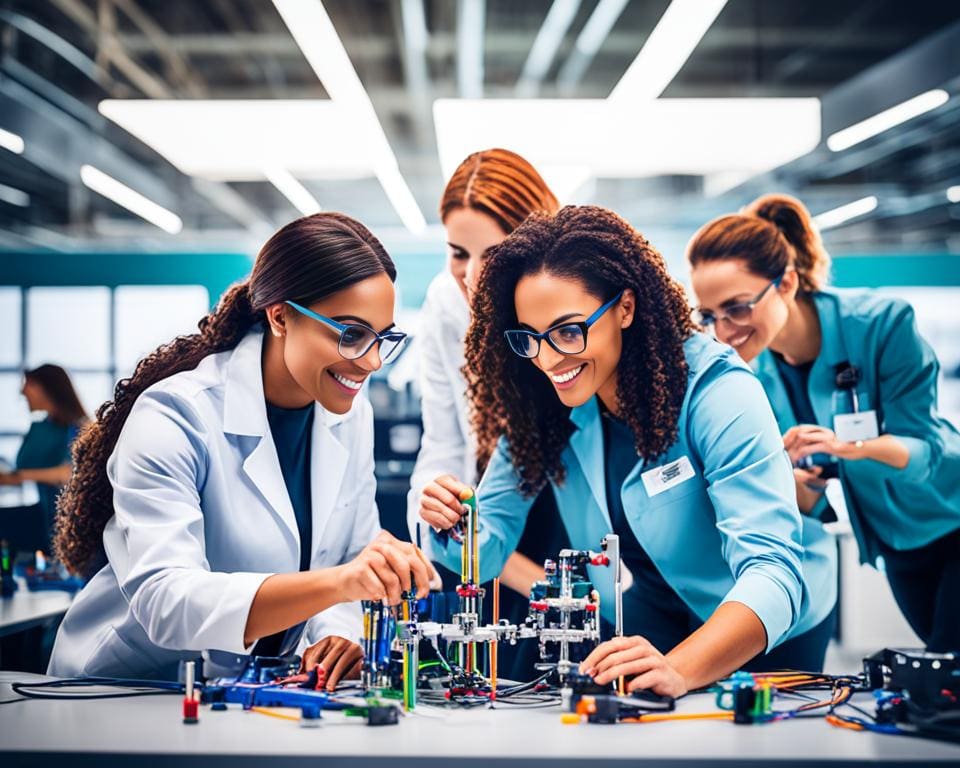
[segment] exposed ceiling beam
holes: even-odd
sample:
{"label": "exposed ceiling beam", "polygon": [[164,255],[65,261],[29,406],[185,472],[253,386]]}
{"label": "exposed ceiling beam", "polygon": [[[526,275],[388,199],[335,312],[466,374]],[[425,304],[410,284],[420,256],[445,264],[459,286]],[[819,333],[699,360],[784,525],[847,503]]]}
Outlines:
{"label": "exposed ceiling beam", "polygon": [[[724,27],[711,30],[711,34],[701,42],[699,50],[753,49],[770,50],[801,47],[820,44],[821,50],[866,53],[896,49],[913,39],[908,28],[872,30],[869,35],[860,35],[841,38],[824,38],[822,30],[816,28],[787,27],[766,29],[760,38],[753,27]],[[184,56],[270,55],[285,58],[298,58],[303,55],[287,33],[238,31],[207,33],[167,34],[170,49]],[[396,55],[396,43],[392,37],[344,34],[343,41],[354,59],[368,61],[387,61]],[[526,57],[530,49],[529,32],[499,29],[484,42],[487,56]],[[638,37],[636,32],[611,29],[601,41],[603,56],[630,57],[637,53]],[[441,60],[456,55],[458,42],[455,31],[431,30],[424,53],[428,60]],[[142,33],[118,33],[118,38],[127,52],[133,55],[157,52],[157,42]],[[600,4],[614,2],[625,5],[629,0],[601,0]],[[563,68],[570,66],[568,59]]]}
{"label": "exposed ceiling beam", "polygon": [[112,0],[121,11],[150,39],[155,42],[156,50],[165,60],[173,77],[177,79],[188,95],[195,97],[205,97],[206,89],[201,81],[182,55],[170,45],[170,37],[160,25],[133,0]]}
{"label": "exposed ceiling beam", "polygon": [[[155,98],[168,98],[171,94],[165,83],[138,63],[127,54],[116,37],[111,34],[101,40],[101,49],[104,57],[108,60],[133,84],[146,95]],[[97,16],[79,0],[51,0],[52,3],[96,40],[100,37],[101,29]]]}
{"label": "exposed ceiling beam", "polygon": [[532,46],[516,87],[517,97],[529,98],[537,95],[540,85],[553,63],[555,57],[564,39],[580,8],[581,0],[554,0]]}
{"label": "exposed ceiling beam", "polygon": [[[574,49],[559,72],[557,82],[562,93],[570,93],[580,81],[605,41],[610,38],[608,49],[613,46],[611,30],[627,4],[627,0],[600,0],[575,42]],[[629,54],[633,54],[636,49],[635,36],[631,36]]]}

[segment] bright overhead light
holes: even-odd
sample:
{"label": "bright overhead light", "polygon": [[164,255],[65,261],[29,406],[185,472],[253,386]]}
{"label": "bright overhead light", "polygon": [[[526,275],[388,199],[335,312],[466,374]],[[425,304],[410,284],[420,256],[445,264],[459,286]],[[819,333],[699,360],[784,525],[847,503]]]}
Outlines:
{"label": "bright overhead light", "polygon": [[456,56],[458,92],[462,98],[481,98],[483,94],[484,70],[484,42],[486,9],[484,0],[458,0],[457,37],[457,47]]}
{"label": "bright overhead light", "polygon": [[819,214],[813,217],[813,222],[822,230],[829,229],[852,219],[866,214],[876,209],[878,205],[878,200],[876,196],[868,196]]}
{"label": "bright overhead light", "polygon": [[633,178],[670,174],[696,175],[735,172],[760,173],[793,160],[813,150],[821,140],[820,100],[813,99],[658,99],[637,104],[633,101],[542,99],[437,100],[434,105],[434,120],[442,172],[447,179],[466,155],[480,147],[501,146],[522,154],[539,169],[560,166],[586,168],[593,177]]}
{"label": "bright overhead light", "polygon": [[378,138],[368,122],[359,123],[349,109],[327,100],[106,100],[99,103],[99,111],[158,152],[185,174],[215,181],[259,181],[264,179],[263,168],[280,166],[301,179],[351,179],[373,176],[369,151]]}
{"label": "bright overhead light", "polygon": [[279,167],[269,167],[263,170],[266,178],[305,216],[319,212],[321,208],[318,202],[308,190],[286,169]]}
{"label": "bright overhead light", "polygon": [[30,195],[22,190],[2,184],[0,184],[0,201],[19,207],[28,207],[30,203]]}
{"label": "bright overhead light", "polygon": [[535,96],[540,83],[553,63],[556,53],[562,42],[579,9],[581,0],[554,0],[532,46],[516,87],[517,95],[523,97]]}
{"label": "bright overhead light", "polygon": [[571,90],[582,77],[627,4],[628,0],[600,0],[575,41],[574,48],[558,72],[557,83],[564,90]]}
{"label": "bright overhead light", "polygon": [[87,187],[171,234],[178,234],[182,229],[182,221],[177,215],[154,202],[95,167],[90,165],[82,165],[81,170],[81,179]]}
{"label": "bright overhead light", "polygon": [[[370,100],[322,3],[318,0],[274,0],[274,4],[297,43],[335,105],[346,109],[353,120],[353,137],[345,144],[334,149],[346,152],[350,146],[356,146],[368,159],[368,166],[382,181],[380,169],[397,167],[397,161]],[[426,226],[426,222],[399,170],[394,175],[386,174],[393,184],[401,184],[406,190],[400,196],[385,189],[392,202],[396,199],[408,198],[407,209],[396,211],[406,225],[421,228]],[[363,141],[364,133],[370,137],[369,141]]]}
{"label": "bright overhead light", "polygon": [[426,228],[426,223],[418,205],[396,164],[383,166],[376,170],[376,175],[381,184],[383,189],[405,227],[413,234],[422,234]]}
{"label": "bright overhead light", "polygon": [[956,185],[948,188],[946,192],[946,196],[951,203],[955,203],[960,202],[960,185]]}
{"label": "bright overhead light", "polygon": [[829,149],[835,152],[842,151],[922,114],[937,108],[949,100],[949,95],[945,90],[936,89],[928,91],[832,134],[826,142]]}
{"label": "bright overhead light", "polygon": [[0,146],[16,154],[22,154],[25,148],[25,144],[23,138],[17,134],[0,128]]}
{"label": "bright overhead light", "polygon": [[611,93],[609,98],[655,99],[660,96],[682,67],[725,5],[728,0],[673,0],[670,4],[638,54]]}

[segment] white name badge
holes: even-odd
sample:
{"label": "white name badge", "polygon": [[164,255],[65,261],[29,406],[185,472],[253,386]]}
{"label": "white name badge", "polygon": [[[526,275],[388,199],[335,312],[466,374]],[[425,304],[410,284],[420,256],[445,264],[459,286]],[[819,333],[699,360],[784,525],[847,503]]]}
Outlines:
{"label": "white name badge", "polygon": [[871,410],[848,414],[835,414],[834,419],[834,431],[839,441],[846,442],[854,442],[858,440],[867,440],[877,438],[879,434],[876,412]]}
{"label": "white name badge", "polygon": [[674,461],[644,472],[641,476],[643,483],[649,497],[652,497],[694,477],[695,472],[688,457],[684,456]]}

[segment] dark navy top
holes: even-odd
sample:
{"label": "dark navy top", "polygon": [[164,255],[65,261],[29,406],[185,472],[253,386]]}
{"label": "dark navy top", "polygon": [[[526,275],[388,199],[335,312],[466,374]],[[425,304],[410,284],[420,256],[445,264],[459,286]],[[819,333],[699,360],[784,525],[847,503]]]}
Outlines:
{"label": "dark navy top", "polygon": [[702,623],[675,591],[665,580],[636,537],[627,519],[623,505],[621,491],[625,481],[640,459],[636,451],[634,434],[629,426],[602,408],[603,418],[606,496],[613,532],[619,536],[621,557],[634,579],[630,590],[638,599],[638,607],[643,616],[630,616],[631,631],[642,635],[663,653],[669,652]]}
{"label": "dark navy top", "polygon": [[268,420],[276,449],[280,467],[295,516],[300,538],[300,571],[309,570],[312,551],[312,517],[310,467],[312,430],[314,415],[314,403],[298,409],[286,409],[268,403],[266,405]]}
{"label": "dark navy top", "polygon": [[775,361],[796,419],[798,424],[818,424],[809,393],[808,383],[813,360],[799,365],[791,365],[779,355],[773,352],[772,356]]}
{"label": "dark navy top", "polygon": [[[312,552],[312,513],[310,467],[314,403],[298,409],[285,409],[266,402],[266,409],[268,421],[274,442],[281,471],[295,516],[300,538],[299,571],[309,570]],[[291,653],[294,639],[298,638],[301,624],[286,631],[282,631],[260,639],[251,654],[262,656],[279,656]]]}

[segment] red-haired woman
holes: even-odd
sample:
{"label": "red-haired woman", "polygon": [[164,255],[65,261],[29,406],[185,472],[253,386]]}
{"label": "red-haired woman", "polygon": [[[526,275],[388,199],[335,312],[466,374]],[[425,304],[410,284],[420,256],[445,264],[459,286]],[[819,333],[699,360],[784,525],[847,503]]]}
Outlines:
{"label": "red-haired woman", "polygon": [[275,233],[261,249],[250,277],[225,293],[215,311],[199,321],[199,333],[179,337],[148,355],[81,434],[74,447],[75,471],[59,503],[58,551],[65,564],[92,577],[71,606],[59,630],[50,665],[51,674],[176,679],[179,661],[205,656],[210,674],[236,672],[245,655],[285,656],[307,642],[319,641],[304,652],[304,666],[323,665],[329,689],[342,677],[359,673],[360,599],[397,601],[413,578],[423,594],[430,580],[429,565],[415,547],[378,531],[373,468],[371,408],[359,394],[364,382],[405,340],[393,324],[395,267],[380,243],[363,225],[341,214],[323,213],[295,220]]}
{"label": "red-haired woman", "polygon": [[[446,186],[439,206],[448,241],[448,268],[431,282],[422,311],[419,339],[421,359],[420,378],[424,432],[408,498],[408,519],[413,539],[417,542],[420,494],[424,486],[440,475],[457,476],[472,484],[478,476],[477,447],[487,457],[491,451],[478,446],[466,397],[467,382],[464,373],[464,339],[470,319],[469,303],[487,251],[500,243],[533,212],[552,214],[559,208],[556,198],[536,169],[523,157],[504,149],[490,149],[470,154],[455,171]],[[508,614],[515,608],[524,609],[516,595],[528,598],[532,583],[543,576],[543,559],[555,556],[565,538],[550,490],[546,489],[534,506],[527,532],[507,561],[499,577],[514,593],[504,592],[503,611]],[[419,530],[419,541],[429,545],[427,530]],[[533,671],[518,668],[523,664],[518,658],[516,672],[521,675]],[[497,427],[483,427],[484,434],[492,434]],[[476,418],[484,420],[490,414],[474,414]]]}
{"label": "red-haired woman", "polygon": [[960,612],[956,611],[960,587],[960,432],[937,412],[938,360],[917,329],[911,305],[867,291],[847,291],[827,288],[830,259],[804,205],[793,197],[767,194],[737,214],[723,216],[705,225],[690,242],[688,256],[701,320],[755,368],[771,402],[792,460],[801,510],[817,518],[826,509],[825,481],[828,476],[840,479],[863,563],[877,564],[879,557],[901,611],[930,651],[960,652]]}

